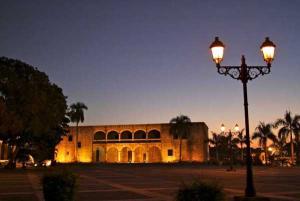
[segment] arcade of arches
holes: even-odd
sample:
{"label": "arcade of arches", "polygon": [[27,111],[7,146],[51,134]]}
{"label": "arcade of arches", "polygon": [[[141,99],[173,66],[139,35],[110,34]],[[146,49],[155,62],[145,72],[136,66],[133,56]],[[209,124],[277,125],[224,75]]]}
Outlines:
{"label": "arcade of arches", "polygon": [[[171,136],[169,132],[169,124],[134,124],[130,125],[118,125],[96,126],[80,126],[79,129],[78,141],[76,144],[74,134],[75,136],[76,131],[75,127],[71,127],[69,135],[64,137],[57,147],[56,158],[57,162],[65,163],[77,161],[80,162],[90,162],[125,163],[148,163],[171,162],[175,162],[179,161],[179,140]],[[182,161],[195,161],[202,162],[207,160],[208,153],[208,147],[207,143],[208,135],[208,128],[205,123],[201,122],[192,123],[191,134],[193,138],[193,144],[189,145],[186,140],[182,140]],[[81,146],[77,148],[77,157],[75,154],[75,149],[79,142]]]}
{"label": "arcade of arches", "polygon": [[148,148],[144,148],[148,146],[145,146],[138,144],[139,145],[120,147],[118,150],[116,147],[112,147],[106,148],[106,151],[102,146],[98,146],[94,150],[94,154],[93,152],[95,162],[100,162],[119,163],[117,162],[124,163],[143,163],[150,162],[155,163],[162,162],[162,157],[160,148],[156,146],[152,146]]}

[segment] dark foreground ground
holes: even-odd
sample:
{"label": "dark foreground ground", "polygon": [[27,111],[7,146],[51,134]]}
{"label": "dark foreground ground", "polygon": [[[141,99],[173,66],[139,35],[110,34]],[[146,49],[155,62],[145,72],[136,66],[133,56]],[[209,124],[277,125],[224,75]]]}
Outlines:
{"label": "dark foreground ground", "polygon": [[[64,166],[74,171],[79,177],[78,186],[78,192],[76,196],[77,201],[119,200],[128,201],[148,201],[173,200],[177,189],[184,182],[190,182],[197,178],[220,183],[224,188],[229,201],[233,195],[239,195],[243,194],[245,183],[245,172],[244,168],[239,168],[234,172],[227,172],[225,167],[216,167],[200,165],[183,164],[179,165],[165,164],[167,165],[155,164],[133,165],[127,164],[113,165],[74,165]],[[278,168],[254,167],[255,182],[255,186],[259,195],[268,196],[271,200],[278,201],[300,200],[300,168]],[[41,175],[49,169],[19,170],[8,170],[0,169],[0,201],[42,201],[42,194],[40,180]],[[57,166],[58,170],[63,166]]]}

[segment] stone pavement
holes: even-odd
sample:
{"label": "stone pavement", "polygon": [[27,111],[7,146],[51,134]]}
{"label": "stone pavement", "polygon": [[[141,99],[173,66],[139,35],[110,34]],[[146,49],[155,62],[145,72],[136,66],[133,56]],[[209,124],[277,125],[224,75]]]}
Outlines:
{"label": "stone pavement", "polygon": [[[200,179],[221,184],[224,188],[229,201],[233,195],[242,195],[245,187],[245,172],[244,168],[239,168],[233,172],[227,172],[225,167],[215,167],[199,165],[176,165],[168,164],[164,165],[154,164],[137,165],[133,164],[121,164],[117,165],[73,165],[67,167],[77,174],[79,178],[78,182],[79,186],[75,201],[96,201],[101,200],[112,201],[116,200],[131,201],[161,201],[159,200],[169,201],[174,200],[178,187],[183,183],[187,183],[196,179]],[[279,201],[300,200],[300,168],[275,168],[257,167],[254,169],[255,181],[255,186],[259,195],[270,197],[272,201]],[[16,170],[12,171],[0,169],[0,201],[42,201],[43,199],[40,182],[40,178],[45,170]]]}

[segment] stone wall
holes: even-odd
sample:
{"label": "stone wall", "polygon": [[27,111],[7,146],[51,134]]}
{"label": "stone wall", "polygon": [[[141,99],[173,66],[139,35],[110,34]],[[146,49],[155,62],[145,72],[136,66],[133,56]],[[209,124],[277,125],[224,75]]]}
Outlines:
{"label": "stone wall", "polygon": [[[172,137],[169,133],[169,124],[136,124],[132,125],[116,125],[94,126],[80,126],[78,131],[77,156],[77,162],[105,162],[136,163],[170,162],[175,162],[179,160],[179,140]],[[191,140],[183,139],[182,142],[182,161],[194,161],[201,162],[206,161],[208,156],[207,149],[208,128],[205,123],[197,122],[192,124],[191,135],[192,136]],[[76,162],[76,157],[75,149],[76,143],[76,128],[71,126],[69,135],[64,137],[63,139],[57,147],[56,160],[59,162],[63,163]],[[114,135],[119,139],[112,139]]]}

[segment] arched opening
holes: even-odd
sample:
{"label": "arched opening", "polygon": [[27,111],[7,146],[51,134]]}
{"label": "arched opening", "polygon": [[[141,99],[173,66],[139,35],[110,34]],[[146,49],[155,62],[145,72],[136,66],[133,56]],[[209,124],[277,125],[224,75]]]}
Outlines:
{"label": "arched opening", "polygon": [[119,135],[118,132],[114,131],[110,131],[107,136],[107,139],[110,140],[118,140],[119,139]]}
{"label": "arched opening", "polygon": [[94,161],[97,162],[104,162],[105,160],[105,151],[103,147],[97,147],[94,151]]}
{"label": "arched opening", "polygon": [[121,151],[121,156],[120,160],[121,159],[120,161],[123,163],[128,163],[132,162],[132,152],[128,147],[124,147]]}
{"label": "arched opening", "polygon": [[157,130],[152,130],[148,132],[148,139],[160,139],[160,132]]}
{"label": "arched opening", "polygon": [[132,133],[129,131],[123,131],[121,134],[121,139],[132,139]]}
{"label": "arched opening", "polygon": [[146,162],[146,154],[145,150],[141,147],[137,147],[134,152],[134,154],[135,158],[134,156],[134,162],[137,163],[141,163]]}
{"label": "arched opening", "polygon": [[135,132],[134,135],[134,139],[146,139],[146,132],[141,130],[139,130]]}
{"label": "arched opening", "polygon": [[153,163],[157,163],[162,161],[162,159],[161,152],[159,148],[155,146],[154,146],[150,148],[149,151],[148,157],[149,159],[148,161]]}
{"label": "arched opening", "polygon": [[107,162],[114,163],[118,162],[118,150],[115,148],[111,148],[107,150]]}
{"label": "arched opening", "polygon": [[105,140],[106,139],[106,135],[103,131],[99,131],[95,133],[94,136],[94,140]]}

